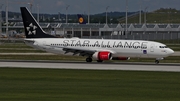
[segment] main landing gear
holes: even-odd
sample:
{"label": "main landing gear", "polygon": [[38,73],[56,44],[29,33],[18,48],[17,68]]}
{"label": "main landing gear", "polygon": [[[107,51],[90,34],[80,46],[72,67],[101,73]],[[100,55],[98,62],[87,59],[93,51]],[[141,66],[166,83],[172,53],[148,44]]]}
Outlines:
{"label": "main landing gear", "polygon": [[97,60],[98,64],[99,63],[103,62],[103,60]]}
{"label": "main landing gear", "polygon": [[92,58],[91,57],[87,57],[89,58],[86,58],[86,62],[92,62]]}
{"label": "main landing gear", "polygon": [[[92,58],[91,57],[87,57],[86,60],[86,62],[92,62]],[[103,60],[97,60],[98,64],[99,63],[103,62]]]}

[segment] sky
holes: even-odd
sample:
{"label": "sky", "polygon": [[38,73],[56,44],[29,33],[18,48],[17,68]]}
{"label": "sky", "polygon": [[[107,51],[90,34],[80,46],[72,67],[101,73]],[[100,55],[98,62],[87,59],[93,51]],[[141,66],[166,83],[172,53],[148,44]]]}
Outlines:
{"label": "sky", "polygon": [[[8,0],[9,7],[9,11],[18,12],[20,12],[19,7],[26,7],[30,8],[30,5],[27,3],[31,3],[33,4],[32,8],[32,12],[36,13],[37,11],[37,6],[39,6],[39,12],[42,13],[52,14],[56,14],[59,12],[63,14],[66,14],[66,12],[67,11],[68,14],[88,14],[88,12],[91,14],[95,14],[105,12],[107,7],[108,7],[107,11],[110,12],[118,11],[119,12],[125,12],[126,10],[126,1],[128,1],[128,11],[130,12],[139,11],[141,7],[143,11],[146,7],[147,9],[147,11],[150,12],[160,8],[175,8],[179,10],[180,10],[180,0]],[[7,0],[0,0],[0,7],[3,3],[2,10],[5,10]],[[66,9],[68,6],[68,9],[66,10]]]}

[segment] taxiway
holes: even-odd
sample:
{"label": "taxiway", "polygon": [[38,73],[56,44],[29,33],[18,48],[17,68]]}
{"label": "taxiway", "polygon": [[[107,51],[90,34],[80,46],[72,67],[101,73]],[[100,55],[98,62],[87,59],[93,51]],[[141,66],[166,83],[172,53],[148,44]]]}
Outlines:
{"label": "taxiway", "polygon": [[128,63],[130,62],[122,63],[106,63],[108,62],[103,63],[99,63],[93,62],[94,63],[78,62],[72,62],[54,61],[2,61],[1,59],[0,63],[0,67],[20,68],[41,68],[58,69],[76,69],[93,70],[120,70],[137,71],[156,71],[173,72],[180,72],[180,64],[162,63],[157,65],[153,63]]}

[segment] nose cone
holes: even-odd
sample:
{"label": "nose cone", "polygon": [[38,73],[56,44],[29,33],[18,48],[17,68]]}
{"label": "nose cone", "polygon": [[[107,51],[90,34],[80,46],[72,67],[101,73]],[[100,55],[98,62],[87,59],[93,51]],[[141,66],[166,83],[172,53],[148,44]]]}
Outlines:
{"label": "nose cone", "polygon": [[169,48],[168,51],[169,56],[170,55],[174,53],[174,51],[173,50]]}

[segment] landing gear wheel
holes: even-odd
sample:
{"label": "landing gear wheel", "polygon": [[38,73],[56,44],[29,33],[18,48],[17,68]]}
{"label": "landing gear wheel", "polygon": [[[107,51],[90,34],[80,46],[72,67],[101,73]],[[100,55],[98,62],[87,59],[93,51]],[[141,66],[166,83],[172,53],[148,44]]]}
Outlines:
{"label": "landing gear wheel", "polygon": [[155,60],[155,63],[158,64],[159,64],[159,60]]}
{"label": "landing gear wheel", "polygon": [[86,58],[86,62],[92,62],[92,58]]}
{"label": "landing gear wheel", "polygon": [[102,62],[104,61],[102,60],[97,60],[97,62],[101,63]]}

